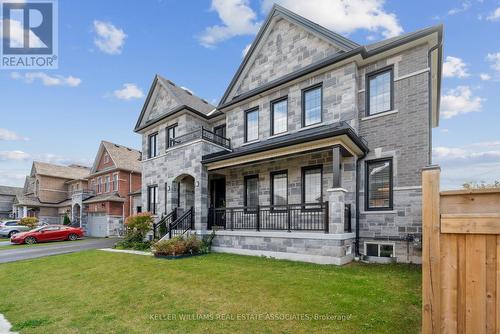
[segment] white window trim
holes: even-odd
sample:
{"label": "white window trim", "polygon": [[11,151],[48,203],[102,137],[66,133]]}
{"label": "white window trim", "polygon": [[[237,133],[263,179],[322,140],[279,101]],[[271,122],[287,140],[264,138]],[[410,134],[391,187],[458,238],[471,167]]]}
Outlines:
{"label": "white window trim", "polygon": [[96,189],[97,191],[95,192],[100,193],[102,192],[102,178],[100,175],[97,179],[97,185]]}
{"label": "white window trim", "polygon": [[[115,172],[117,173],[113,173],[112,183],[113,183],[112,191],[117,191],[119,191],[119,173]],[[115,175],[116,177],[116,182],[117,180],[116,184],[115,183]],[[116,185],[116,190],[115,189],[115,185]]]}
{"label": "white window trim", "polygon": [[105,185],[104,190],[105,194],[106,193],[110,191],[111,182],[111,178],[110,175],[106,175],[104,179],[105,180],[104,185]]}
{"label": "white window trim", "polygon": [[[395,242],[391,242],[381,241],[380,242],[374,241],[368,241],[364,242],[364,253],[367,257],[367,244],[374,244],[378,245],[378,255],[380,255],[380,246],[383,245],[390,245],[393,247],[392,256],[388,258],[391,258],[396,257],[396,249]],[[376,256],[379,257],[381,256]]]}

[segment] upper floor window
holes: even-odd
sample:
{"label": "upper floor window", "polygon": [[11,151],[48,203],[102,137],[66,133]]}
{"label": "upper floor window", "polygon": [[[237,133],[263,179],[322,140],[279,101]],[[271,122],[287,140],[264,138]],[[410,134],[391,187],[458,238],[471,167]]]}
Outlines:
{"label": "upper floor window", "polygon": [[271,102],[271,135],[282,133],[287,131],[287,120],[288,108],[287,99],[286,97],[276,101]]}
{"label": "upper floor window", "polygon": [[[271,205],[274,206],[286,205],[288,202],[288,182],[287,171],[271,172]],[[275,209],[279,209],[280,208],[272,207]]]}
{"label": "upper floor window", "polygon": [[392,166],[392,159],[377,159],[379,160],[367,161],[366,164],[366,178],[365,182],[366,202],[365,201],[366,210],[391,210],[392,208],[393,195]]}
{"label": "upper floor window", "polygon": [[110,188],[110,176],[108,175],[106,176],[105,177],[105,192],[109,192]]}
{"label": "upper floor window", "polygon": [[378,71],[367,75],[366,83],[367,109],[367,115],[372,115],[392,110],[393,108],[393,68],[379,70]]}
{"label": "upper floor window", "polygon": [[155,133],[148,136],[148,158],[152,158],[157,156],[157,141],[158,133]]}
{"label": "upper floor window", "polygon": [[213,128],[213,132],[217,135],[224,138],[226,137],[226,124],[222,124],[222,125],[217,126]]}
{"label": "upper floor window", "polygon": [[176,136],[176,134],[177,124],[167,127],[166,132],[166,136],[167,140],[166,144],[167,148],[169,148],[175,145],[175,141],[174,140]]}
{"label": "upper floor window", "polygon": [[97,193],[101,193],[102,189],[102,179],[103,178],[99,177],[97,179]]}
{"label": "upper floor window", "polygon": [[302,95],[302,123],[303,127],[323,122],[322,121],[322,85],[317,86],[313,87],[303,90]]}
{"label": "upper floor window", "polygon": [[258,175],[251,175],[249,176],[245,176],[244,181],[245,194],[244,195],[244,206],[247,207],[255,207],[259,204],[258,191],[258,184],[259,180]]}
{"label": "upper floor window", "polygon": [[118,173],[114,173],[116,174],[113,174],[113,191],[118,191]]}
{"label": "upper floor window", "polygon": [[307,167],[302,167],[302,203],[320,203],[322,200],[322,166],[311,166]]}
{"label": "upper floor window", "polygon": [[104,154],[104,159],[103,157],[104,163],[108,163],[109,161],[109,156],[107,152],[105,153]]}
{"label": "upper floor window", "polygon": [[91,189],[89,190],[96,191],[96,186],[94,178],[92,181],[91,179]]}
{"label": "upper floor window", "polygon": [[253,141],[258,139],[259,137],[259,121],[258,123],[259,112],[258,108],[254,108],[256,109],[249,110],[245,112],[245,142]]}
{"label": "upper floor window", "polygon": [[158,195],[158,186],[154,185],[156,186],[149,186],[148,189],[148,211],[152,213],[152,214],[156,214],[157,213]]}

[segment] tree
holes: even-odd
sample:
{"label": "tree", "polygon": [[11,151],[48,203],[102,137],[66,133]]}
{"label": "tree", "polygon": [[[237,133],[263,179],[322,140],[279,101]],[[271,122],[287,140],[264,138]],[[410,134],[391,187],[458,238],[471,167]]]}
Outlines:
{"label": "tree", "polygon": [[496,180],[495,181],[489,184],[484,181],[481,181],[480,183],[473,181],[467,182],[462,185],[463,188],[466,189],[477,189],[496,188],[500,188],[500,181]]}
{"label": "tree", "polygon": [[64,225],[68,226],[72,224],[71,223],[70,219],[66,213],[63,220],[63,225]]}

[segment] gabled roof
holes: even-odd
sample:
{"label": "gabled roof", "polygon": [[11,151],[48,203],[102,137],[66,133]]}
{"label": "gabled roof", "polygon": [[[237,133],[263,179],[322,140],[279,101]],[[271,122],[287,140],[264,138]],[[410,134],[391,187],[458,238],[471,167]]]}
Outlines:
{"label": "gabled roof", "polygon": [[136,172],[141,174],[141,152],[137,150],[102,140],[98,152],[95,158],[93,166],[90,172],[93,174],[97,172],[97,168],[104,151],[106,151],[115,165],[109,169],[118,169]]}
{"label": "gabled roof", "polygon": [[90,168],[86,167],[74,165],[66,166],[34,161],[33,164],[33,170],[36,174],[61,178],[70,179],[82,179],[88,176]]}
{"label": "gabled roof", "polygon": [[22,195],[24,191],[24,188],[18,187],[4,186],[0,186],[0,195],[8,195],[13,196]]}
{"label": "gabled roof", "polygon": [[125,202],[125,198],[120,197],[118,193],[110,193],[108,194],[101,194],[90,198],[83,201],[82,203],[86,204],[104,202],[108,201],[115,202]]}
{"label": "gabled roof", "polygon": [[259,31],[251,46],[231,81],[219,103],[219,106],[223,105],[231,92],[239,80],[247,64],[251,58],[259,43],[259,42],[264,35],[274,17],[279,16],[283,17],[297,25],[298,25],[321,36],[325,39],[338,46],[345,52],[347,52],[360,46],[360,45],[336,33],[289,10],[275,3]]}
{"label": "gabled roof", "polygon": [[[219,112],[213,112],[217,108],[205,100],[195,95],[188,90],[177,85],[171,81],[157,74],[154,79],[149,91],[137,122],[134,131],[139,131],[145,127],[149,126],[166,117],[185,109],[202,117],[208,119],[221,115]],[[158,84],[177,102],[178,106],[171,110],[167,110],[156,118],[149,121],[146,125],[141,126],[143,118],[148,109],[149,103]]]}

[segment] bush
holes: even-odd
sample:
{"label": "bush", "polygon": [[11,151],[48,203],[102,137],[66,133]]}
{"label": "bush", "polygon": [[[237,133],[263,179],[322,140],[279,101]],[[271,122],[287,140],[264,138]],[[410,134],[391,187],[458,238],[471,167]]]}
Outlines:
{"label": "bush", "polygon": [[124,240],[116,243],[114,246],[115,249],[128,249],[142,251],[149,251],[151,248],[151,242],[149,241],[139,241],[141,242],[134,241]]}
{"label": "bush", "polygon": [[142,242],[145,238],[146,234],[151,230],[153,222],[153,218],[152,214],[148,212],[146,212],[133,215],[128,217],[125,222],[126,236],[126,240],[134,242]]}
{"label": "bush", "polygon": [[64,225],[68,226],[72,224],[71,223],[70,219],[67,214],[66,214],[63,219],[63,225]]}
{"label": "bush", "polygon": [[34,217],[25,217],[21,219],[19,223],[21,225],[26,226],[31,229],[37,227],[39,221],[38,218]]}
{"label": "bush", "polygon": [[203,247],[203,242],[194,233],[185,238],[182,236],[178,236],[168,240],[162,240],[152,245],[153,252],[155,255],[172,256],[188,254],[198,254],[202,253]]}

